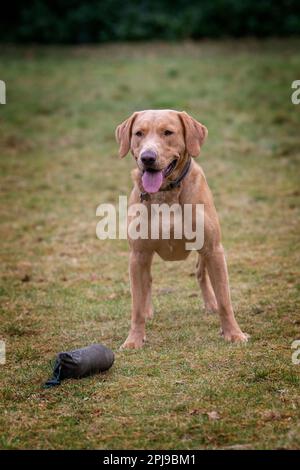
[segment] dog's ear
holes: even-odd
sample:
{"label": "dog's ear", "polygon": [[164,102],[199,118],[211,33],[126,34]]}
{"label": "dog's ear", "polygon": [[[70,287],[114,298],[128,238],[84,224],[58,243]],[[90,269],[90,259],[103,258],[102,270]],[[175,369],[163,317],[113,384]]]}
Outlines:
{"label": "dog's ear", "polygon": [[132,126],[135,119],[138,113],[134,112],[129,118],[124,121],[116,128],[115,135],[117,142],[119,145],[119,157],[121,158],[125,157],[128,153],[130,149],[130,145]]}
{"label": "dog's ear", "polygon": [[193,157],[197,157],[200,153],[200,149],[204,141],[208,134],[208,130],[204,125],[200,123],[183,111],[178,114],[182,122],[184,130],[185,138],[186,149],[189,155]]}

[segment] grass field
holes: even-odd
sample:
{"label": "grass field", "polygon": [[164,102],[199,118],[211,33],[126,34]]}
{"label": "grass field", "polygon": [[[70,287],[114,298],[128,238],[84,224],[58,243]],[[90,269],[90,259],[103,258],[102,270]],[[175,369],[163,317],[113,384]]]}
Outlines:
{"label": "grass field", "polygon": [[[0,448],[103,449],[300,448],[300,366],[292,363],[292,342],[300,337],[299,288],[299,207],[300,107],[291,103],[291,83],[300,77],[300,41],[241,42],[129,45],[77,48],[1,48],[0,77],[7,85],[7,105],[0,105],[1,221],[1,322],[0,338],[6,342],[7,362],[0,367],[1,387]],[[135,110],[148,108],[173,108],[189,112],[209,128],[209,137],[199,159],[213,191],[223,230],[223,240],[227,255],[234,308],[241,328],[252,336],[250,342],[244,346],[227,344],[219,336],[218,316],[205,314],[193,273],[196,257],[174,264],[155,259],[153,268],[155,317],[148,325],[146,347],[139,351],[118,351],[129,330],[130,306],[127,265],[128,253],[127,240],[99,241],[96,237],[96,207],[103,202],[117,203],[119,194],[130,194],[132,158],[118,159],[114,133],[115,126]],[[104,375],[64,382],[60,387],[46,390],[41,387],[51,372],[51,363],[57,352],[84,346],[101,341],[116,352],[115,366]]]}

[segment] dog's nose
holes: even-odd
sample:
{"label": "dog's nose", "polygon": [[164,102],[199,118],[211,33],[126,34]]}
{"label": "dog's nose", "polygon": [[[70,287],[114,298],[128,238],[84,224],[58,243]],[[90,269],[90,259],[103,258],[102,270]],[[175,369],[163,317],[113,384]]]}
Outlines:
{"label": "dog's nose", "polygon": [[141,153],[141,160],[144,165],[149,166],[153,165],[155,163],[157,156],[156,152],[155,152],[152,150],[146,150]]}

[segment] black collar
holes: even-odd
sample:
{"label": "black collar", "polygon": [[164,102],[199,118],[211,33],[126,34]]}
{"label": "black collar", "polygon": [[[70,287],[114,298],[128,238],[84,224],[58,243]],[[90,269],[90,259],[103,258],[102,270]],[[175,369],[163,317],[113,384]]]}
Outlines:
{"label": "black collar", "polygon": [[[179,176],[178,178],[173,181],[172,181],[164,188],[158,190],[160,191],[169,191],[175,188],[180,186],[180,184],[187,174],[190,168],[192,158],[190,156],[184,167],[182,172]],[[145,200],[149,200],[150,196],[150,194],[146,192],[141,192],[140,195],[140,199],[142,203]]]}

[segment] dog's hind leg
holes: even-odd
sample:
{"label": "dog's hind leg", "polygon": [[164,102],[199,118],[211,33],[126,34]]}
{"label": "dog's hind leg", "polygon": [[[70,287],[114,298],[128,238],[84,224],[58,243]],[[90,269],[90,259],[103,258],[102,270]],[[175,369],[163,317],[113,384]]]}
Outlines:
{"label": "dog's hind leg", "polygon": [[149,280],[150,286],[148,290],[145,305],[145,312],[146,320],[150,320],[153,318],[154,314],[154,312],[152,302],[152,296],[151,292],[152,284],[152,279],[151,274]]}
{"label": "dog's hind leg", "polygon": [[204,257],[203,257],[199,253],[198,258],[196,265],[196,277],[203,296],[205,306],[205,310],[209,313],[214,313],[218,311],[218,307],[216,298],[209,276],[206,266]]}
{"label": "dog's hind leg", "polygon": [[242,332],[235,318],[231,302],[228,277],[227,266],[223,247],[220,243],[212,247],[210,251],[205,254],[205,261],[209,275],[216,297],[218,305],[218,311],[221,322],[221,330],[225,340],[235,342],[244,342],[248,340],[248,335]]}

